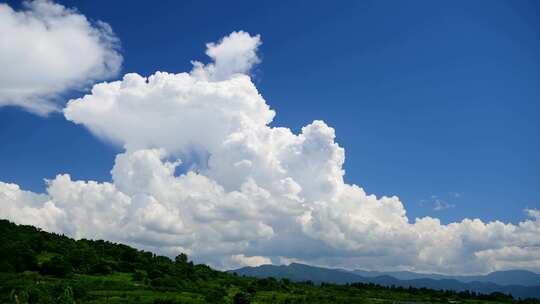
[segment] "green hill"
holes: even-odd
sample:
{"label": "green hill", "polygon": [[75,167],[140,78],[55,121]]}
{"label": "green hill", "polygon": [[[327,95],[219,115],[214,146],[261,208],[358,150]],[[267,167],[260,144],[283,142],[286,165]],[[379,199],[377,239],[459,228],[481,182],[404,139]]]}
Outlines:
{"label": "green hill", "polygon": [[0,220],[0,303],[108,303],[150,303],[154,304],[193,303],[400,303],[540,303],[536,300],[518,300],[500,293],[482,295],[466,292],[437,291],[424,288],[383,287],[378,285],[357,283],[344,285],[328,284],[315,284],[311,282],[291,282],[286,279],[257,279],[216,271],[205,265],[196,265],[189,261],[187,256],[181,253],[174,259],[135,249],[125,245],[98,240],[74,240],[65,236],[46,232],[31,226],[16,225],[6,220]]}

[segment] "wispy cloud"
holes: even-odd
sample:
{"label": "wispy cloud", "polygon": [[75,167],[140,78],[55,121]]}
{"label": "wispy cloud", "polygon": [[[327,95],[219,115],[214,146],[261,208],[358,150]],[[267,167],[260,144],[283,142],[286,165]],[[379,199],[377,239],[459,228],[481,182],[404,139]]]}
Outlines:
{"label": "wispy cloud", "polygon": [[436,211],[441,211],[447,209],[454,208],[455,206],[455,204],[451,204],[444,200],[440,199],[437,198],[433,203],[433,210]]}
{"label": "wispy cloud", "polygon": [[455,198],[459,198],[462,197],[463,193],[459,192],[449,192],[449,195]]}
{"label": "wispy cloud", "polygon": [[450,192],[446,195],[440,195],[432,194],[429,198],[420,200],[419,205],[423,207],[430,208],[434,211],[440,211],[456,207],[455,203],[451,203],[448,201],[458,199],[462,194],[458,192]]}

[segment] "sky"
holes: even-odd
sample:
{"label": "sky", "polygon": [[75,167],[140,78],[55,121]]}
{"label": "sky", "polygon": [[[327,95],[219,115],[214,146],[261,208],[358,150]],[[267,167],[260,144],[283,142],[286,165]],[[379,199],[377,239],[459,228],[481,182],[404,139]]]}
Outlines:
{"label": "sky", "polygon": [[[382,267],[446,273],[482,272],[513,268],[540,270],[539,242],[540,176],[540,6],[535,1],[408,1],[346,1],[334,6],[304,1],[284,4],[243,2],[221,3],[206,1],[112,3],[103,1],[9,2],[1,6],[0,87],[0,178],[4,188],[0,203],[5,205],[3,217],[80,237],[106,238],[171,255],[181,249],[218,268],[294,261],[351,268]],[[103,232],[82,217],[104,218]],[[132,231],[127,239],[109,231],[115,229]],[[231,235],[207,237],[226,226]],[[399,252],[399,238],[413,244]],[[178,218],[162,218],[160,212],[176,214]],[[252,235],[241,235],[244,227],[252,227]],[[90,92],[93,84],[106,81],[102,86]],[[112,212],[104,217],[96,206]],[[147,82],[129,72],[154,79]],[[180,190],[188,196],[177,200]],[[427,238],[425,230],[437,231]]]}

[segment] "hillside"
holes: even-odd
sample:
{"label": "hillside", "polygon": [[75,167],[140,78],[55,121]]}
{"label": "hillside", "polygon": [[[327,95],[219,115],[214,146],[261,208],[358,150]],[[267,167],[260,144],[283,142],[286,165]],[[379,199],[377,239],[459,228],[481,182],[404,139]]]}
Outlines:
{"label": "hillside", "polygon": [[[311,280],[315,282],[326,282],[338,284],[342,284],[358,282],[363,283],[371,283],[386,286],[394,286],[437,289],[436,290],[447,289],[457,291],[464,291],[468,290],[480,293],[486,293],[499,292],[513,295],[521,298],[531,297],[540,298],[540,284],[534,287],[527,278],[532,277],[533,281],[539,275],[534,273],[523,271],[499,272],[493,273],[483,276],[469,277],[465,276],[461,277],[469,280],[461,281],[448,276],[428,277],[424,277],[420,274],[409,272],[395,278],[394,273],[372,272],[350,272],[339,269],[332,269],[317,267],[295,263],[286,266],[263,265],[258,267],[246,267],[230,271],[231,273],[260,278],[272,277],[289,279],[293,281],[300,281]],[[525,285],[512,284],[508,285],[496,284],[493,282],[512,282],[513,279],[516,282],[525,282]],[[513,276],[504,277],[508,273],[515,274]],[[478,278],[474,281],[472,278]]]}
{"label": "hillside", "polygon": [[[372,284],[357,283],[348,285],[326,284],[313,284],[313,281],[328,281],[335,275],[332,270],[322,269],[313,270],[310,266],[297,264],[291,269],[304,272],[294,280],[312,276],[309,282],[292,282],[287,279],[259,279],[231,274],[214,270],[205,265],[194,265],[185,254],[179,253],[174,260],[124,245],[100,240],[74,240],[62,235],[45,232],[31,226],[16,225],[6,220],[0,220],[0,303],[53,303],[57,304],[88,303],[105,303],[109,304],[132,303],[161,304],[192,303],[372,303],[393,303],[398,302],[421,303],[540,303],[540,301],[515,299],[502,293],[492,293],[487,295],[465,292],[438,291],[422,288],[385,287]],[[340,272],[340,284],[357,276],[356,274]]]}

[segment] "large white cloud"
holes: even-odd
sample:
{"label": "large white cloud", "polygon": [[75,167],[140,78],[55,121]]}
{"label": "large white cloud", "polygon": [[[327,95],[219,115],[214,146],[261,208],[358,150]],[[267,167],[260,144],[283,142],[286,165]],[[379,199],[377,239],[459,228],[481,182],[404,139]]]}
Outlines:
{"label": "large white cloud", "polygon": [[46,0],[23,2],[24,10],[16,11],[7,4],[0,4],[0,106],[11,105],[20,106],[39,114],[45,114],[58,108],[55,102],[58,96],[68,89],[79,89],[98,79],[103,79],[113,76],[119,71],[122,59],[118,52],[118,40],[107,23],[99,21],[92,23],[83,15],[74,10]]}
{"label": "large white cloud", "polygon": [[[95,85],[89,95],[70,101],[63,111],[67,119],[86,127],[99,137],[125,147],[125,152],[116,157],[110,183],[72,181],[69,175],[60,175],[49,182],[47,194],[35,194],[23,191],[15,185],[0,184],[0,216],[80,237],[102,238],[129,243],[139,247],[171,255],[184,251],[198,259],[218,267],[228,267],[294,260],[326,265],[354,268],[403,269],[449,273],[472,273],[517,267],[540,270],[540,212],[528,210],[528,218],[517,225],[468,219],[446,225],[431,217],[410,220],[399,197],[378,197],[368,194],[360,186],[347,184],[343,181],[345,152],[335,141],[335,130],[320,121],[314,121],[296,134],[289,129],[269,126],[275,114],[257,90],[247,73],[258,61],[256,52],[261,40],[244,32],[236,32],[224,38],[219,44],[207,44],[207,53],[214,61],[208,64],[195,63],[192,71],[178,74],[158,72],[148,78],[128,73],[123,80]],[[194,153],[201,155],[196,163],[182,164]],[[185,172],[177,174],[180,165]]]}

